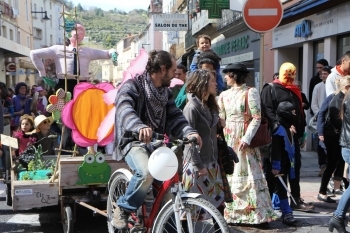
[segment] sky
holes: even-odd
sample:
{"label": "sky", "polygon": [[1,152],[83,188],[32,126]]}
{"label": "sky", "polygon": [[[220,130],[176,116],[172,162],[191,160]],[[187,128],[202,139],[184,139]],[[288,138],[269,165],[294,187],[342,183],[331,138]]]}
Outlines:
{"label": "sky", "polygon": [[140,9],[147,10],[148,6],[149,6],[150,2],[149,0],[72,0],[73,4],[76,5],[79,3],[81,4],[83,8],[91,7],[96,7],[101,8],[101,9],[106,11],[111,10],[115,8],[128,12],[134,9]]}

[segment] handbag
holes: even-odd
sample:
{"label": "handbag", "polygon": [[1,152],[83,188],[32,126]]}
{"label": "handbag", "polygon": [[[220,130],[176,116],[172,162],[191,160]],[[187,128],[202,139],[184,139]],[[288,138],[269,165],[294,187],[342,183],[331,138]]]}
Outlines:
{"label": "handbag", "polygon": [[231,147],[227,146],[227,144],[224,137],[223,130],[224,129],[220,129],[219,128],[217,137],[218,151],[219,163],[220,165],[220,162],[223,167],[225,173],[229,175],[232,175],[234,171],[234,163],[238,163],[239,161],[237,155]]}
{"label": "handbag", "polygon": [[317,134],[317,121],[318,113],[316,113],[309,121],[308,128],[311,133],[316,134]]}
{"label": "handbag", "polygon": [[[268,122],[266,118],[262,117],[261,118],[261,122],[256,133],[252,139],[250,143],[249,147],[253,148],[257,147],[261,147],[270,144],[272,140],[271,137],[268,126]],[[248,86],[248,90],[246,91],[245,98],[245,111],[244,115],[246,120],[247,118],[250,120],[244,121],[244,131],[246,134],[246,131],[252,119],[252,117],[249,113],[248,94],[250,88]]]}

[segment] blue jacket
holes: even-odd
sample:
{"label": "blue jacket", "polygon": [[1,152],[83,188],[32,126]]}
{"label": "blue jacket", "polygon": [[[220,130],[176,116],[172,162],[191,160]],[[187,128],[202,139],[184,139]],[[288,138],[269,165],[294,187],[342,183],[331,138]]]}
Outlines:
{"label": "blue jacket", "polygon": [[[217,81],[216,79],[217,84],[217,88],[219,93],[224,90],[224,84],[223,79],[220,73],[220,65],[218,65],[215,69],[217,76]],[[197,66],[198,61],[198,57],[201,53],[202,51],[200,50],[196,50],[192,62],[190,66],[190,71],[192,72],[198,69],[198,64]]]}
{"label": "blue jacket", "polygon": [[331,94],[326,98],[321,106],[321,107],[318,113],[317,120],[317,128],[318,136],[324,136],[324,128],[326,119],[325,118],[328,111],[328,108],[331,101],[335,95],[336,94]]}

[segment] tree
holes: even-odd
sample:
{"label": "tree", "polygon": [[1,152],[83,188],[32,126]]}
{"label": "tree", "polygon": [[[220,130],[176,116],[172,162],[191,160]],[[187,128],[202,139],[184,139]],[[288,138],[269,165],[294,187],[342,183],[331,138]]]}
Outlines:
{"label": "tree", "polygon": [[79,12],[83,12],[84,10],[80,3],[76,6],[77,11]]}

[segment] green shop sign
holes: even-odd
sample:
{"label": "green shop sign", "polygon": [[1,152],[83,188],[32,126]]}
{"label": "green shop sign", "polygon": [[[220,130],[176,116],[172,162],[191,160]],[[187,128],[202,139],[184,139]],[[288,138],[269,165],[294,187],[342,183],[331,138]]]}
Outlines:
{"label": "green shop sign", "polygon": [[248,42],[249,36],[247,35],[240,38],[234,39],[230,41],[224,43],[220,45],[213,48],[213,49],[218,55],[222,55],[231,53],[235,52],[239,50],[245,49],[249,47],[249,43]]}

